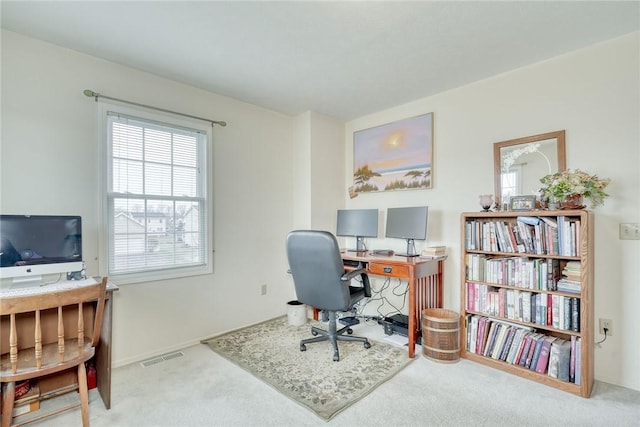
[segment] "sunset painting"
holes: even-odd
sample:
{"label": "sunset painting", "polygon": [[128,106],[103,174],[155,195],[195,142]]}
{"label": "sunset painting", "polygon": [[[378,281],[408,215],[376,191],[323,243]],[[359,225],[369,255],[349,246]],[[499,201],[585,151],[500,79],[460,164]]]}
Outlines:
{"label": "sunset painting", "polygon": [[354,132],[354,191],[359,193],[405,189],[423,189],[432,187],[433,131],[433,112],[423,115],[406,119],[364,130]]}

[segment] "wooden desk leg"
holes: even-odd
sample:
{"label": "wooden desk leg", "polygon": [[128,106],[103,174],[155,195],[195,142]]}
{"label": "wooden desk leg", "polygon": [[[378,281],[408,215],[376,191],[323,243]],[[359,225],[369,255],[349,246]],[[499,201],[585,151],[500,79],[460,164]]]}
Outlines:
{"label": "wooden desk leg", "polygon": [[112,329],[113,293],[106,299],[104,309],[102,327],[100,338],[100,342],[96,350],[96,357],[97,387],[106,409],[110,409],[111,405],[111,353]]}
{"label": "wooden desk leg", "polygon": [[408,358],[414,358],[415,354],[416,330],[416,282],[415,275],[412,269],[409,276],[408,283],[409,299],[408,322]]}

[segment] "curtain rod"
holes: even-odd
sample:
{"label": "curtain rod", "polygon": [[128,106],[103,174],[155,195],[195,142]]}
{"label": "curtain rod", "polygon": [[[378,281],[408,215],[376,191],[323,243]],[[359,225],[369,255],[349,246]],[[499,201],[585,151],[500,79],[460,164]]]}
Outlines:
{"label": "curtain rod", "polygon": [[88,97],[94,97],[96,102],[98,101],[98,98],[102,98],[137,106],[167,113],[175,114],[181,116],[210,122],[212,126],[217,125],[224,127],[228,124],[224,121],[218,121],[214,120],[191,115],[156,107],[134,102],[111,97],[92,91],[87,89],[83,91],[84,95]]}

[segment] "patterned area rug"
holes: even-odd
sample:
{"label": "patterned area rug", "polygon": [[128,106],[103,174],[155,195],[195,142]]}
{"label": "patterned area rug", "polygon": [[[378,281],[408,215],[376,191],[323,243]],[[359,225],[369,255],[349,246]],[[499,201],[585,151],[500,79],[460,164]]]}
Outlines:
{"label": "patterned area rug", "polygon": [[[339,342],[340,362],[332,361],[333,352],[331,344],[327,342],[309,344],[305,352],[299,351],[299,340],[311,337],[310,329],[312,324],[325,329],[328,325],[313,321],[301,326],[289,326],[285,316],[204,341],[213,350],[262,380],[293,400],[310,409],[323,419],[328,420],[344,409],[368,394],[378,386],[388,380],[410,363],[406,349],[371,340],[371,348],[366,350],[361,342]],[[357,335],[357,328],[353,333]]]}

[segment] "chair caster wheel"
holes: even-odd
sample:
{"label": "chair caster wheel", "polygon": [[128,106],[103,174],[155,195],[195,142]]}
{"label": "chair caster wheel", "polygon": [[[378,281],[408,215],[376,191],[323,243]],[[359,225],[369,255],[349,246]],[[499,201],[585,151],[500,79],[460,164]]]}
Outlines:
{"label": "chair caster wheel", "polygon": [[338,354],[334,354],[333,359],[333,361],[338,362],[339,360],[339,356]]}
{"label": "chair caster wheel", "polygon": [[371,346],[371,344],[367,341],[368,342],[364,342],[364,347],[365,349],[369,349]]}
{"label": "chair caster wheel", "polygon": [[351,335],[352,333],[353,335],[353,330],[351,328],[347,328],[349,329],[346,329],[347,334]]}
{"label": "chair caster wheel", "polygon": [[300,351],[302,352],[306,351],[306,346],[305,344],[301,344],[300,347]]}
{"label": "chair caster wheel", "polygon": [[314,330],[311,331],[311,332],[313,336],[317,336],[318,334],[318,332]]}

